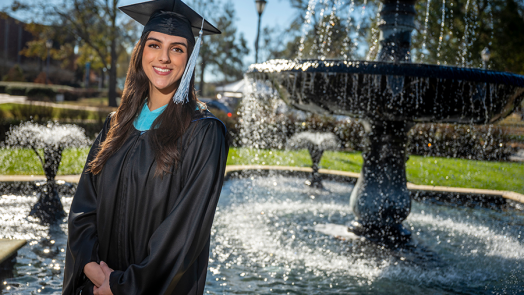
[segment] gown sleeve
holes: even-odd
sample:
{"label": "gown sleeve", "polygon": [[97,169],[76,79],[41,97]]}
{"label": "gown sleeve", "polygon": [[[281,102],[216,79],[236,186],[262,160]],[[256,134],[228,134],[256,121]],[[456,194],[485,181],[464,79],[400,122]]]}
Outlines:
{"label": "gown sleeve", "polygon": [[179,172],[172,174],[186,175],[184,185],[173,207],[167,217],[154,232],[148,243],[148,256],[138,264],[133,264],[123,271],[116,270],[110,274],[110,287],[114,295],[123,294],[129,295],[148,294],[171,294],[185,272],[195,261],[208,243],[213,219],[223,182],[228,150],[225,133],[220,121],[208,119],[204,126],[193,137],[186,150]]}
{"label": "gown sleeve", "polygon": [[68,239],[66,253],[66,259],[64,272],[63,295],[78,294],[84,283],[88,280],[83,273],[83,269],[86,264],[93,261],[98,263],[98,240],[96,224],[96,218],[97,196],[95,188],[95,180],[93,174],[86,172],[88,167],[88,163],[94,159],[99,149],[100,145],[105,139],[110,126],[110,114],[104,123],[104,127],[95,140],[91,148],[83,171],[80,178],[75,195],[70,208],[68,223]]}

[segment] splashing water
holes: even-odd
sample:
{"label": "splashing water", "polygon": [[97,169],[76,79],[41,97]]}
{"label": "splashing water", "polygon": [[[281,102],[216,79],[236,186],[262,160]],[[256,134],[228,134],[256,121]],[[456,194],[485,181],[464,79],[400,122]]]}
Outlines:
{"label": "splashing water", "polygon": [[5,145],[9,147],[16,147],[41,149],[50,146],[65,148],[69,148],[87,146],[90,142],[87,136],[86,138],[84,129],[76,125],[70,124],[61,124],[50,122],[46,125],[42,125],[28,121],[11,128],[6,135]]}
{"label": "splashing water", "polygon": [[224,187],[213,231],[214,243],[210,266],[210,288],[221,288],[222,292],[249,293],[273,293],[341,294],[371,292],[378,294],[435,293],[450,292],[484,294],[504,291],[515,294],[523,289],[524,260],[523,217],[522,213],[456,208],[415,203],[407,223],[415,234],[415,238],[424,248],[426,258],[420,258],[415,251],[394,251],[385,249],[360,240],[341,241],[316,230],[317,225],[332,224],[344,224],[354,219],[347,205],[352,186],[324,180],[325,190],[311,190],[303,185],[303,180],[296,178],[262,177],[228,181]]}
{"label": "splashing water", "polygon": [[334,134],[329,132],[314,132],[304,131],[306,132],[295,133],[287,142],[286,147],[292,149],[308,149],[312,145],[316,148],[322,150],[337,150],[340,146],[338,140]]}

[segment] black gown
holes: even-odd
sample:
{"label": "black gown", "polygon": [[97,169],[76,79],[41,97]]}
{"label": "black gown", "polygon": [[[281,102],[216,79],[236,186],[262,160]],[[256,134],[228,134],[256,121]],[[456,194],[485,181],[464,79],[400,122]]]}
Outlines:
{"label": "black gown", "polygon": [[[99,175],[83,172],[70,209],[68,226],[69,232],[64,275],[63,294],[93,294],[93,284],[84,276],[83,269],[87,263],[105,261],[114,271],[110,277],[110,288],[114,294],[203,294],[208,264],[211,226],[223,182],[228,150],[225,126],[209,112],[196,111],[189,127],[177,144],[182,150],[182,156],[178,167],[162,177],[154,176],[156,165],[153,151],[148,138],[148,132],[142,132],[135,129],[119,150],[110,157]],[[95,141],[88,156],[88,163],[94,158],[101,142],[105,140],[109,127],[109,116],[101,132]]]}

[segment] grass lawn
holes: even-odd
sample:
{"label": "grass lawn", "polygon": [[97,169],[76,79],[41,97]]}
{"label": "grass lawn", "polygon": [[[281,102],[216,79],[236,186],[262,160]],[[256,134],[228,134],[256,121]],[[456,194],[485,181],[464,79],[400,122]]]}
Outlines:
{"label": "grass lawn", "polygon": [[[504,190],[509,190],[524,194],[524,163],[475,161],[471,160],[431,157],[411,156],[406,164],[408,181],[417,184]],[[311,161],[307,151],[256,150],[231,148],[228,159],[228,165],[278,165],[307,167],[311,165]],[[42,175],[43,171],[37,158],[32,150],[20,149],[0,149],[0,174],[5,175],[21,174],[26,175]],[[360,153],[334,152],[325,152],[320,164],[321,168],[355,172],[360,172],[362,164],[362,158]],[[87,147],[82,149],[72,149],[64,151],[62,162],[58,174],[81,174],[88,151]]]}

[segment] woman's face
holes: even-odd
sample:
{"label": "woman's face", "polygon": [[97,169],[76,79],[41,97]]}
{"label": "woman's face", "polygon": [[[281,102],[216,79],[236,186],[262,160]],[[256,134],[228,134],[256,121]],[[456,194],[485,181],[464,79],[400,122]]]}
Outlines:
{"label": "woman's face", "polygon": [[188,46],[186,38],[159,33],[152,30],[147,38],[142,57],[142,67],[152,85],[163,93],[175,92],[176,82],[180,80],[183,74],[188,58]]}

